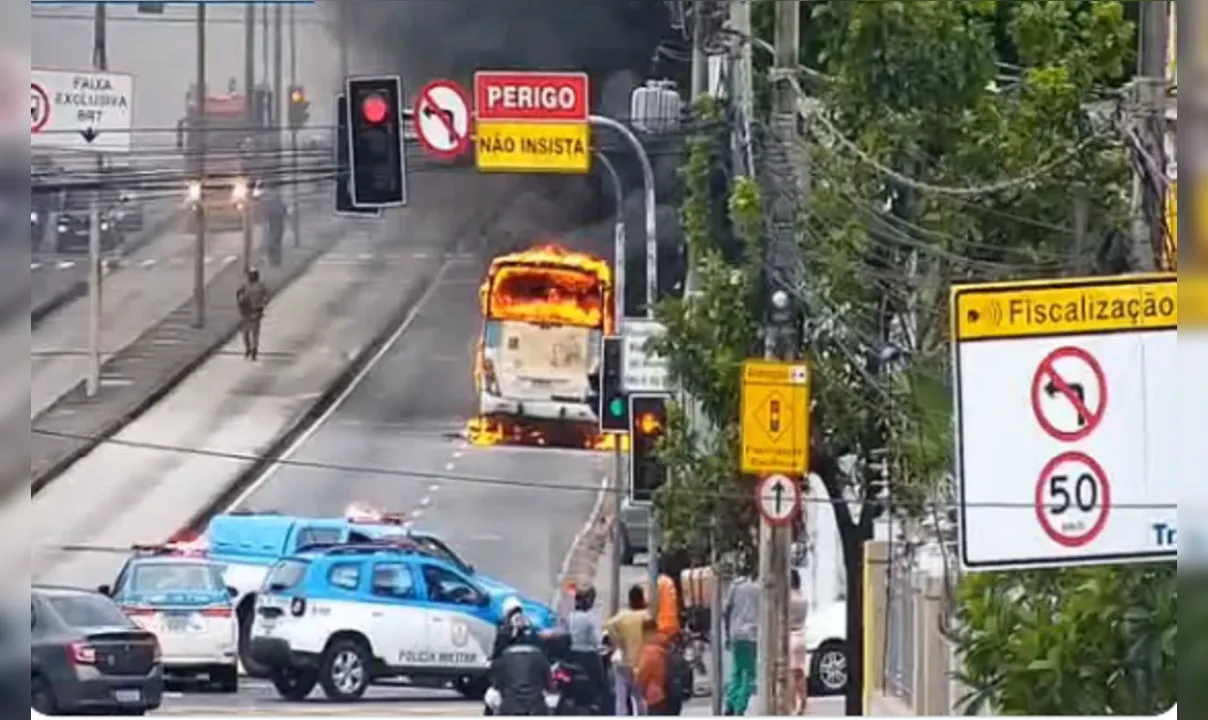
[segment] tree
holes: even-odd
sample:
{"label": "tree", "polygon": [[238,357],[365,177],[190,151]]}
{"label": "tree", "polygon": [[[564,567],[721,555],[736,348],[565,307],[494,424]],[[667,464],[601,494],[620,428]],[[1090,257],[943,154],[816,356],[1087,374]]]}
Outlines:
{"label": "tree", "polygon": [[[905,522],[940,514],[952,465],[947,298],[951,283],[1119,271],[1121,238],[1128,219],[1129,168],[1107,111],[1096,105],[1128,76],[1136,34],[1121,2],[1062,0],[1052,2],[888,0],[874,3],[822,2],[808,4],[810,39],[802,60],[815,69],[801,78],[823,108],[809,124],[811,192],[803,216],[799,297],[807,309],[806,353],[814,367],[812,470],[822,477],[838,518],[849,578],[860,578],[861,544],[869,536],[881,477],[888,476],[893,512]],[[755,519],[745,489],[736,494],[738,366],[757,349],[761,222],[746,216],[760,195],[746,180],[737,183],[729,208],[748,254],[739,265],[722,263],[707,223],[708,195],[700,181],[709,164],[709,149],[690,145],[683,222],[699,280],[697,297],[658,309],[670,332],[662,346],[676,375],[716,432],[708,433],[684,411],[666,448],[678,471],[658,501],[671,542],[700,549],[713,540],[722,549],[750,550]],[[1005,713],[1053,710],[1017,687],[1048,658],[1036,649],[1059,647],[1059,657],[1081,657],[1070,644],[1080,641],[1105,654],[1129,647],[1133,676],[1144,677],[1145,696],[1133,689],[1132,700],[1164,701],[1172,669],[1166,649],[1174,634],[1173,615],[1159,610],[1172,591],[1163,568],[1109,568],[1092,571],[991,574],[972,577],[959,593],[957,641],[968,657],[965,674],[982,699]],[[1002,599],[1051,593],[1070,600],[1055,616],[1001,622]],[[979,651],[1023,633],[1036,638],[995,670],[996,657]],[[1082,697],[1077,674],[1059,673],[1051,697]],[[1080,710],[1102,701],[1098,711],[1125,707],[1117,694],[1080,698]],[[1086,233],[1075,237],[1070,216],[1079,202],[1090,210]],[[1166,596],[1109,602],[1113,594],[1146,587]],[[770,41],[765,3],[756,5],[755,30]],[[1114,622],[1116,611],[1137,619],[1149,612],[1159,622]],[[1116,679],[1093,674],[1103,689],[1127,687]],[[849,616],[849,633],[860,633],[859,620]]]}

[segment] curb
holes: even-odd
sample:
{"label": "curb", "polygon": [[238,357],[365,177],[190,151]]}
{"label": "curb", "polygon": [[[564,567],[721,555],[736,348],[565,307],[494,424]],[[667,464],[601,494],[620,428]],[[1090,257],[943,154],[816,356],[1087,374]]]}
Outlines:
{"label": "curb", "polygon": [[[38,306],[30,309],[31,330],[33,330],[47,318],[65,305],[86,295],[88,290],[88,280],[84,279],[71,284]],[[160,237],[174,224],[180,221],[183,215],[180,211],[174,211],[140,233],[138,239],[123,246],[122,249],[124,253],[136,252]]]}
{"label": "curb", "polygon": [[553,605],[558,617],[565,617],[570,611],[575,589],[580,586],[595,586],[600,560],[611,543],[615,519],[612,512],[612,503],[607,501],[614,490],[615,484],[611,475],[609,482],[599,490],[595,504],[591,513],[567,554],[562,575],[559,579],[559,593]]}
{"label": "curb", "polygon": [[[31,480],[31,494],[36,494],[47,486],[69,467],[115,435],[175,389],[202,364],[211,358],[235,336],[239,329],[238,322],[232,322],[196,354],[168,375],[149,393],[138,400],[133,406],[92,434],[59,459],[52,462]],[[325,237],[311,249],[305,258],[287,270],[270,285],[270,298],[275,297],[308,270],[315,260],[336,244],[342,236],[336,231]],[[241,267],[233,265],[211,280],[211,284],[230,272],[242,273]],[[31,429],[36,430],[39,419],[54,410],[53,405],[31,422]],[[192,306],[190,299],[174,310],[172,314]],[[1,499],[15,488],[0,491]],[[158,328],[159,323],[146,331],[144,335],[153,332]],[[130,345],[138,343],[141,336]]]}

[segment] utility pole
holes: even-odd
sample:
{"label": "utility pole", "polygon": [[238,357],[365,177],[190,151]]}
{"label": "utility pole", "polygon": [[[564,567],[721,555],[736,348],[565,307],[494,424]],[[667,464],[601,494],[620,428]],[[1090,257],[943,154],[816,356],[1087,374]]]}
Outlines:
{"label": "utility pole", "polygon": [[[759,532],[759,572],[764,601],[760,605],[758,693],[761,702],[760,715],[786,716],[791,713],[789,691],[789,640],[788,636],[789,572],[792,533],[790,527],[774,526],[761,518]],[[776,150],[764,161],[775,164],[783,154],[783,168],[771,167],[772,171],[786,172],[796,178],[786,150],[796,141],[797,99],[794,86],[786,80],[797,68],[801,32],[799,0],[782,0],[774,5],[774,100],[771,142]],[[770,359],[788,360],[794,358],[796,346],[793,330],[794,300],[775,278],[769,278],[770,304],[765,337],[765,356]],[[768,251],[768,267],[786,270],[794,266],[792,259],[798,198],[795,192],[786,192],[782,189],[771,203],[772,220]]]}
{"label": "utility pole", "polygon": [[205,262],[207,238],[207,215],[205,209],[205,198],[207,151],[208,141],[207,102],[206,1],[202,0],[197,3],[196,18],[196,84],[192,118],[186,118],[187,137],[194,140],[184,142],[187,164],[190,152],[195,153],[196,172],[195,177],[199,191],[195,209],[194,303],[194,327],[201,328],[205,326],[206,316]]}
{"label": "utility pole", "polygon": [[[102,186],[104,179],[104,156],[98,152],[96,156],[96,188],[91,197],[89,220],[89,255],[88,278],[89,300],[89,364],[86,382],[86,395],[93,398],[99,391],[101,363],[102,269],[101,246],[101,214]],[[105,2],[96,2],[94,17],[94,41],[92,63],[94,70],[107,71],[107,18]]]}
{"label": "utility pole", "polygon": [[249,0],[245,4],[245,47],[244,90],[248,136],[251,140],[244,151],[244,169],[243,174],[248,185],[247,196],[244,200],[242,229],[243,233],[243,267],[245,272],[251,269],[252,263],[253,231],[253,216],[254,208],[252,196],[253,176],[253,158],[257,153],[259,121],[256,113],[255,90],[255,39],[256,29],[255,2]]}
{"label": "utility pole", "polygon": [[[292,232],[295,246],[301,245],[299,211],[300,207],[299,196],[300,188],[298,166],[298,132],[296,128],[291,127],[290,135],[291,151],[292,202],[291,219]],[[289,8],[290,82],[291,87],[298,85],[297,60],[297,25],[296,4],[291,3]]]}
{"label": "utility pole", "polygon": [[337,7],[338,12],[337,17],[338,29],[337,27],[339,50],[340,72],[341,86],[346,82],[350,71],[348,2],[338,2]]}
{"label": "utility pole", "polygon": [[[1141,4],[1138,94],[1136,114],[1137,135],[1142,145],[1140,167],[1144,169],[1134,177],[1134,234],[1133,261],[1138,270],[1153,270],[1156,266],[1157,255],[1165,240],[1165,204],[1164,179],[1166,171],[1166,84],[1169,55],[1169,27],[1171,7],[1168,0],[1151,0]],[[1144,175],[1152,175],[1147,183]]]}
{"label": "utility pole", "polygon": [[704,51],[704,46],[706,37],[705,16],[708,10],[711,0],[694,0],[693,9],[693,37],[691,79],[691,97],[693,104],[703,95],[708,92],[708,58]]}
{"label": "utility pole", "polygon": [[[273,151],[273,172],[276,177],[276,187],[265,190],[273,193],[271,203],[272,212],[278,212],[284,205],[284,189],[286,185],[283,170],[285,164],[283,134],[285,92],[283,87],[284,27],[284,9],[281,3],[274,3],[271,104],[271,139]],[[284,238],[273,237],[270,242],[283,244]],[[273,247],[274,258],[280,257],[280,247]],[[288,179],[290,183],[297,183],[297,178],[292,173]]]}

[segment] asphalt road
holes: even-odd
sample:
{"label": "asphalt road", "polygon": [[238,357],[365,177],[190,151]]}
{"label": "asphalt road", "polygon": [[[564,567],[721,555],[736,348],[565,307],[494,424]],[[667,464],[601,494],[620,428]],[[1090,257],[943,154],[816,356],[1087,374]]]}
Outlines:
{"label": "asphalt road", "polygon": [[[499,578],[543,602],[552,597],[566,552],[592,510],[607,468],[604,453],[539,448],[475,447],[452,437],[463,429],[474,408],[471,381],[472,348],[481,325],[477,291],[486,266],[478,261],[451,262],[400,333],[325,419],[239,503],[244,507],[308,515],[339,515],[353,503],[417,514],[416,525],[435,532],[481,571]],[[320,465],[381,469],[379,474],[313,466]]]}

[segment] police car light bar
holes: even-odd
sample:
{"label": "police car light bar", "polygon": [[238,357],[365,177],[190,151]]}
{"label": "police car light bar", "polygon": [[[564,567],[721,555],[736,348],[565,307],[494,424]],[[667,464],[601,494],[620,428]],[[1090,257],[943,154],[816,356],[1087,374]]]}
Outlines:
{"label": "police car light bar", "polygon": [[401,512],[386,512],[353,503],[346,509],[344,517],[348,522],[360,524],[380,524],[401,525],[408,521],[408,514]]}

